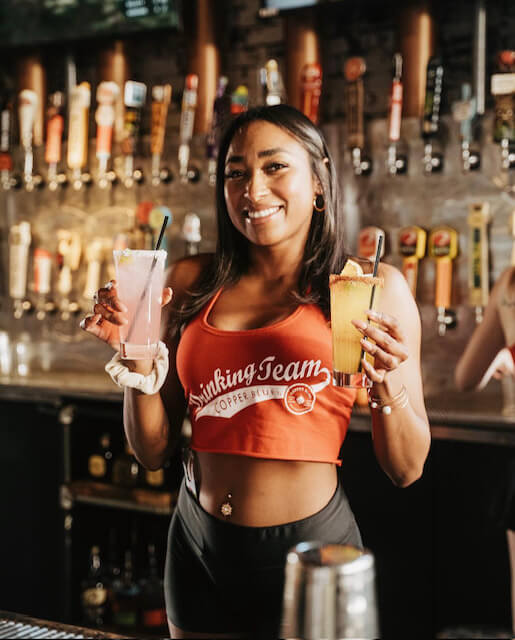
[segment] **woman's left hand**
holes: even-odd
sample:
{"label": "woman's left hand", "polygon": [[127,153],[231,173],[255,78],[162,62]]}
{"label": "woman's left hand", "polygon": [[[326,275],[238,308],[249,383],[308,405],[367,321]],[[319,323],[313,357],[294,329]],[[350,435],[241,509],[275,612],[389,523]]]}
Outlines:
{"label": "woman's left hand", "polygon": [[398,320],[394,317],[384,313],[369,310],[366,315],[374,324],[357,320],[352,321],[354,325],[363,335],[361,342],[363,350],[374,358],[374,365],[370,364],[364,356],[362,360],[363,368],[369,379],[374,383],[383,383],[387,374],[395,369],[410,356],[405,343],[405,339]]}

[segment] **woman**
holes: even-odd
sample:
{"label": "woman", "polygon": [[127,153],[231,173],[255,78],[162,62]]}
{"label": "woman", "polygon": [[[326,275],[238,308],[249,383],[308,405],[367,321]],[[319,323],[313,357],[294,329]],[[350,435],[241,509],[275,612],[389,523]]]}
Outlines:
{"label": "woman", "polygon": [[[483,389],[492,377],[499,379],[505,376],[515,376],[515,267],[508,267],[500,276],[491,292],[482,323],[476,327],[455,369],[455,381],[458,390]],[[497,518],[506,533],[510,561],[512,629],[515,634],[515,461],[512,461],[498,489],[494,510]]]}
{"label": "woman", "polygon": [[487,384],[491,377],[499,378],[504,375],[513,375],[513,360],[511,356],[507,358],[507,352],[510,347],[515,347],[515,268],[511,267],[503,272],[492,289],[482,322],[477,326],[456,366],[455,375],[455,381],[459,390],[467,390],[475,388],[482,388]]}
{"label": "woman", "polygon": [[[163,297],[168,323],[163,339],[169,349],[169,369],[161,391],[148,395],[125,388],[124,421],[127,437],[141,463],[148,468],[160,468],[175,446],[188,403],[192,424],[192,449],[178,505],[170,526],[165,585],[171,635],[176,638],[278,636],[286,551],[300,541],[310,539],[361,546],[360,534],[342,488],[338,486],[338,453],[349,422],[355,392],[330,385],[331,339],[329,323],[329,274],[341,272],[347,258],[343,246],[343,217],[334,166],[320,131],[304,116],[290,106],[252,108],[232,122],[220,145],[216,188],[218,235],[216,254],[184,258],[171,267]],[[373,325],[356,321],[356,327],[376,344],[363,340],[363,348],[375,358],[373,366],[364,360],[363,368],[374,384],[372,394],[378,398],[372,413],[374,448],[380,464],[396,485],[407,486],[421,476],[430,441],[420,374],[420,318],[404,278],[394,268],[381,264],[379,274],[385,282],[380,313],[368,313]],[[125,321],[114,283],[99,291],[93,315],[83,321],[85,329],[118,349],[117,327]],[[153,362],[126,362],[131,371],[149,374]]]}

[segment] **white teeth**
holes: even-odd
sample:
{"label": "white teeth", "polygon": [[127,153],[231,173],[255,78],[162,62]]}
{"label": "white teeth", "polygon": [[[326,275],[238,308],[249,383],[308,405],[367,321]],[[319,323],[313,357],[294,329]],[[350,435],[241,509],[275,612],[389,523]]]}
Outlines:
{"label": "white teeth", "polygon": [[265,217],[273,214],[277,212],[282,207],[278,206],[274,206],[276,207],[272,207],[265,209],[257,211],[247,211],[248,216],[252,219],[256,219]]}

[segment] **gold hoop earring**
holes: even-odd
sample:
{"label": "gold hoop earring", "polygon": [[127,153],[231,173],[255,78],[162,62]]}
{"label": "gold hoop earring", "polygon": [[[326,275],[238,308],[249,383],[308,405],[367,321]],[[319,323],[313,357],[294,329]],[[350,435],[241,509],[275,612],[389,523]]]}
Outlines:
{"label": "gold hoop earring", "polygon": [[325,208],[325,202],[324,198],[322,194],[317,194],[314,199],[313,204],[313,209],[319,213],[320,213],[324,212]]}

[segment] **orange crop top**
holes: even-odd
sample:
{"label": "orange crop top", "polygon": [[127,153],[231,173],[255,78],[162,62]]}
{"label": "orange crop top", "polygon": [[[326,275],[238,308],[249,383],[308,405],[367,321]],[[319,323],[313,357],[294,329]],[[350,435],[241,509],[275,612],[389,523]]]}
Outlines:
{"label": "orange crop top", "polygon": [[333,387],[331,379],[332,372],[331,333],[322,311],[316,305],[301,305],[287,318],[265,327],[251,330],[231,331],[220,330],[208,324],[208,316],[222,290],[187,324],[180,341],[177,354],[178,374],[188,400],[192,429],[191,447],[195,450],[217,453],[237,454],[261,458],[326,462],[341,464],[337,457],[346,434],[355,397],[354,390]]}

